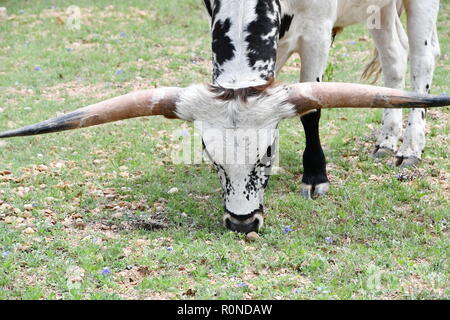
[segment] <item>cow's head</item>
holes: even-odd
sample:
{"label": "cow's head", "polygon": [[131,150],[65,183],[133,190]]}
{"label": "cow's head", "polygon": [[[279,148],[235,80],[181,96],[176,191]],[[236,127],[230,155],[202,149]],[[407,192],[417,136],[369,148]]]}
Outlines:
{"label": "cow's head", "polygon": [[263,196],[275,155],[276,129],[281,120],[323,108],[340,108],[344,107],[363,108],[393,108],[430,107],[450,105],[450,97],[436,97],[425,95],[420,96],[398,90],[372,86],[338,83],[304,83],[289,85],[275,85],[264,88],[249,89],[250,94],[241,97],[239,92],[228,92],[211,85],[195,85],[185,88],[163,88],[140,91],[110,99],[43,122],[21,128],[0,133],[0,138],[34,135],[92,126],[114,121],[143,116],[163,115],[168,118],[194,121],[202,136],[205,149],[217,170],[224,192],[224,223],[228,229],[245,233],[258,230],[263,225]]}

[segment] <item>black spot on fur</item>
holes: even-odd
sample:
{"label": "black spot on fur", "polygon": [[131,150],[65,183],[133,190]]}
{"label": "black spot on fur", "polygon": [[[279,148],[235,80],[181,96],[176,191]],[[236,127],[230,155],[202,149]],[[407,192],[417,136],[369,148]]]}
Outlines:
{"label": "black spot on fur", "polygon": [[213,20],[214,20],[219,11],[221,7],[221,0],[209,0],[209,2],[213,1],[213,5],[212,16]]}
{"label": "black spot on fur", "polygon": [[234,52],[235,48],[232,42],[231,38],[226,35],[229,32],[231,25],[230,19],[226,19],[225,21],[217,21],[214,26],[214,29],[212,35],[213,40],[212,43],[212,49],[216,56],[216,62],[221,65],[228,60],[231,60],[234,56]]}
{"label": "black spot on fur", "polygon": [[[279,6],[275,8],[273,0],[258,0],[255,10],[257,18],[247,26],[246,30],[249,34],[245,40],[248,44],[248,53],[247,55],[250,66],[254,68],[258,62],[267,65],[272,64],[272,69],[261,74],[262,78],[267,80],[274,77],[274,67],[277,55],[277,44],[279,36],[280,24],[280,17]],[[269,16],[275,14],[277,18],[275,21],[271,20]],[[265,37],[266,35],[273,33],[270,37]],[[276,29],[276,32],[272,32]]]}
{"label": "black spot on fur", "polygon": [[266,153],[268,157],[271,157],[272,155],[272,148],[270,145],[267,149],[267,152]]}
{"label": "black spot on fur", "polygon": [[231,25],[230,19],[226,19],[225,21],[220,21],[215,22],[212,34],[213,41],[212,42],[212,50],[215,55],[214,68],[214,77],[217,78],[221,72],[221,67],[225,62],[233,59],[234,55],[235,48],[230,37],[226,35],[229,32]]}
{"label": "black spot on fur", "polygon": [[204,3],[207,10],[210,16],[211,18],[213,14],[210,0],[204,0]]}
{"label": "black spot on fur", "polygon": [[429,41],[425,40],[425,46],[429,45],[428,44],[428,42]]}
{"label": "black spot on fur", "polygon": [[289,31],[294,15],[283,15],[282,19],[281,20],[280,30],[279,39],[282,39],[286,33],[287,32]]}

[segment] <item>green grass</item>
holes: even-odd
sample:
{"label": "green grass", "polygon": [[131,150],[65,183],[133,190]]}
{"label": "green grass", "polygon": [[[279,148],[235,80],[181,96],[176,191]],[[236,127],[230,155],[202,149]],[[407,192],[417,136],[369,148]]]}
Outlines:
{"label": "green grass", "polygon": [[[427,147],[420,168],[402,171],[368,157],[374,145],[374,131],[380,127],[381,111],[332,110],[322,113],[321,130],[332,188],[329,194],[315,201],[307,201],[300,197],[304,136],[300,121],[293,119],[282,123],[280,164],[284,172],[271,178],[266,198],[267,216],[260,240],[250,244],[243,241],[244,236],[226,231],[221,223],[222,209],[218,178],[208,165],[174,165],[170,160],[173,143],[171,135],[182,123],[161,118],[137,119],[72,132],[0,141],[0,172],[8,170],[13,173],[0,177],[0,299],[128,299],[132,298],[209,299],[448,299],[449,211],[448,109],[430,111],[427,126]],[[185,86],[193,82],[207,82],[211,76],[208,21],[200,0],[170,1],[155,0],[111,1],[76,1],[81,9],[81,30],[68,30],[61,22],[71,1],[58,1],[55,9],[52,1],[0,1],[12,19],[0,23],[0,126],[2,130],[36,122],[69,110],[135,89],[170,85]],[[358,82],[363,65],[369,60],[372,44],[359,38],[367,35],[362,27],[356,26],[345,30],[338,38],[331,53],[328,80]],[[439,29],[443,56],[436,69],[433,93],[449,92],[450,3],[442,0]],[[299,58],[293,57],[280,78],[288,82],[297,82]],[[162,222],[165,228],[149,230],[150,218]],[[400,181],[394,175],[400,173],[411,179]],[[173,186],[180,191],[172,195],[166,194]],[[284,234],[284,226],[290,226],[294,231]],[[112,271],[108,275],[100,272],[107,267]],[[29,226],[33,229],[32,235],[24,232]],[[126,209],[117,215],[116,206]]]}

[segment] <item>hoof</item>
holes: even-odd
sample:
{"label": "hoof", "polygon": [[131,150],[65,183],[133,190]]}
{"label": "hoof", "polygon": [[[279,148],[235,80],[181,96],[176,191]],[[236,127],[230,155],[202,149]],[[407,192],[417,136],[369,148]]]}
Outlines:
{"label": "hoof", "polygon": [[372,157],[376,159],[380,159],[390,157],[394,155],[394,151],[388,148],[377,146],[376,145],[375,149],[372,154]]}
{"label": "hoof", "polygon": [[310,185],[303,183],[301,192],[302,196],[306,198],[307,199],[316,199],[320,196],[326,194],[329,190],[329,182],[319,184],[315,185]]}
{"label": "hoof", "polygon": [[401,168],[405,168],[416,167],[420,164],[421,160],[421,159],[414,156],[406,157],[401,156],[397,156],[396,159],[396,166],[400,167]]}

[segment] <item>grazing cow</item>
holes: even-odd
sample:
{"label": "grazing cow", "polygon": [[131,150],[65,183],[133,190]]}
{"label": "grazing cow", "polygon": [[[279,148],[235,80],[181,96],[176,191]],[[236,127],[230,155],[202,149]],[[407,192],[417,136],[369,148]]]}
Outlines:
{"label": "grazing cow", "polygon": [[[140,91],[107,100],[40,123],[1,133],[0,138],[41,134],[86,127],[133,117],[160,115],[194,122],[201,134],[205,150],[217,171],[223,188],[224,211],[224,225],[231,230],[246,233],[258,230],[263,224],[263,197],[275,155],[276,129],[282,119],[315,113],[322,108],[390,108],[433,107],[450,105],[450,98],[413,94],[394,89],[363,85],[336,83],[305,83],[285,85],[274,82],[280,36],[287,31],[286,19],[282,12],[283,8],[278,0],[212,0],[205,2],[212,19],[213,80],[211,84],[192,85],[186,88],[169,87]],[[313,158],[317,150],[311,148],[310,154]],[[307,126],[314,135],[317,128]]]}

